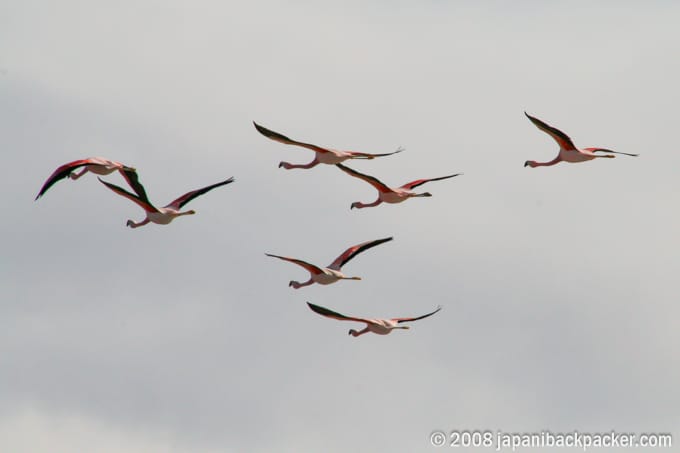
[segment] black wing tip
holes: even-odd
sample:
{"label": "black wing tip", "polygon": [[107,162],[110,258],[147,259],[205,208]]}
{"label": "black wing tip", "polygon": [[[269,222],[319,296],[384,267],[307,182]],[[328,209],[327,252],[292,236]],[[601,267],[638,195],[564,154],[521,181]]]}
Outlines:
{"label": "black wing tip", "polygon": [[524,113],[527,118],[531,120],[529,121],[535,122],[540,121],[538,122],[542,121],[531,115],[530,115],[525,111]]}
{"label": "black wing tip", "polygon": [[344,171],[352,173],[360,173],[350,167],[344,165],[340,163],[334,165],[338,166],[337,167]]}
{"label": "black wing tip", "polygon": [[110,187],[112,186],[117,187],[117,186],[102,179],[100,178],[102,177],[97,177],[98,180],[103,184]]}
{"label": "black wing tip", "polygon": [[281,135],[253,121],[254,127],[255,126],[256,130],[266,137],[271,138],[273,134],[274,135]]}
{"label": "black wing tip", "polygon": [[316,313],[323,315],[327,315],[329,311],[329,310],[325,308],[307,301],[308,302],[306,302],[309,308]]}

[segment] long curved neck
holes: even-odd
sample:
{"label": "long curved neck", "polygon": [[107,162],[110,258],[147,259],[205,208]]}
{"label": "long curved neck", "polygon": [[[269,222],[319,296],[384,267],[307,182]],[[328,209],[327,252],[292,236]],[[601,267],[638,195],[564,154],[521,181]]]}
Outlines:
{"label": "long curved neck", "polygon": [[282,167],[288,170],[293,169],[309,169],[319,164],[318,160],[316,158],[307,164],[293,164],[286,162],[280,162],[279,167]]}
{"label": "long curved neck", "polygon": [[556,158],[551,161],[547,162],[543,162],[529,161],[529,166],[533,168],[535,167],[550,166],[554,165],[558,163],[562,160],[559,155]]}
{"label": "long curved neck", "polygon": [[369,332],[370,330],[367,325],[367,327],[366,327],[360,331],[353,330],[355,329],[350,330],[350,334],[354,337],[357,337],[364,334]]}
{"label": "long curved neck", "polygon": [[294,288],[295,289],[299,289],[299,288],[311,285],[314,283],[313,279],[310,278],[309,280],[303,283],[302,283],[295,281],[290,281],[289,286]]}
{"label": "long curved neck", "polygon": [[70,179],[75,180],[79,179],[81,177],[89,171],[87,167],[85,167],[78,173],[70,173],[69,175]]}
{"label": "long curved neck", "polygon": [[353,203],[352,208],[362,209],[363,208],[374,207],[382,203],[382,201],[379,197],[377,200],[371,203],[365,204],[367,203],[357,202]]}

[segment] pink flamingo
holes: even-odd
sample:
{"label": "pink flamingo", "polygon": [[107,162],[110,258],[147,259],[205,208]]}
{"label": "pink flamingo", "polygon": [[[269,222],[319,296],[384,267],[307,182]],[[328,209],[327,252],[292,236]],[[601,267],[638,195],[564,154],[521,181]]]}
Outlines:
{"label": "pink flamingo", "polygon": [[386,335],[397,329],[409,329],[411,326],[402,326],[398,324],[419,320],[431,316],[441,310],[441,305],[433,312],[417,317],[382,319],[373,319],[352,317],[346,316],[317,305],[307,302],[310,309],[319,314],[326,317],[343,321],[353,321],[366,323],[366,327],[362,330],[358,331],[353,329],[349,330],[348,334],[357,337],[366,333],[371,332],[381,335]]}
{"label": "pink flamingo", "polygon": [[397,188],[391,188],[386,185],[376,178],[359,172],[341,164],[336,164],[336,166],[348,174],[355,177],[366,181],[378,190],[378,199],[372,203],[367,204],[360,202],[355,202],[351,204],[351,209],[355,208],[359,209],[369,207],[373,207],[383,203],[399,203],[404,201],[409,198],[416,197],[432,197],[431,193],[427,192],[421,193],[415,193],[412,189],[428,182],[446,179],[461,175],[461,173],[441,177],[426,179],[420,179],[405,184]]}
{"label": "pink flamingo", "polygon": [[360,253],[378,245],[393,240],[392,236],[387,238],[374,240],[355,245],[347,249],[339,256],[327,267],[323,268],[298,259],[269,254],[267,256],[278,258],[298,265],[306,269],[310,274],[310,279],[304,283],[300,283],[296,281],[290,281],[289,286],[297,289],[317,283],[323,285],[331,284],[343,279],[348,280],[361,280],[361,277],[347,277],[341,271],[342,266],[344,265]]}
{"label": "pink flamingo", "polygon": [[[45,182],[35,199],[36,200],[44,195],[50,187],[60,180],[66,178],[76,180],[86,173],[90,172],[99,175],[107,175],[115,171],[119,172],[133,188],[137,183],[137,176],[135,168],[127,166],[119,162],[113,161],[100,157],[92,157],[74,161],[65,164],[57,168]],[[78,173],[74,173],[75,170],[82,167],[82,170]]]}
{"label": "pink flamingo", "polygon": [[[560,148],[559,153],[552,161],[542,163],[530,160],[526,161],[524,165],[532,168],[542,166],[552,166],[562,161],[573,163],[588,161],[597,158],[612,158],[616,157],[610,153],[621,154],[636,157],[639,155],[614,151],[602,148],[588,148],[580,149],[576,148],[569,136],[557,129],[530,115],[525,112],[525,114],[539,129],[548,134],[557,142]],[[597,155],[596,152],[609,153],[602,155]]]}
{"label": "pink flamingo", "polygon": [[116,193],[134,202],[146,211],[146,218],[142,222],[136,223],[129,219],[126,224],[128,227],[137,228],[145,225],[151,222],[164,225],[169,223],[177,217],[187,215],[192,215],[196,213],[194,210],[190,210],[181,212],[181,208],[195,198],[208,192],[213,189],[233,182],[235,178],[231,177],[226,180],[206,187],[188,192],[170,203],[164,207],[157,208],[152,205],[147,196],[141,183],[138,183],[138,187],[133,187],[137,193],[133,194],[113,184],[104,181],[99,178],[100,182]]}
{"label": "pink flamingo", "polygon": [[262,135],[273,140],[284,144],[300,146],[311,150],[315,152],[315,157],[309,164],[297,165],[286,162],[280,162],[279,166],[288,169],[309,169],[321,163],[331,165],[339,163],[349,159],[372,159],[379,157],[387,156],[401,152],[404,149],[398,148],[395,152],[380,154],[374,154],[351,151],[344,151],[320,147],[316,145],[296,141],[276,132],[270,130],[253,122],[254,126]]}

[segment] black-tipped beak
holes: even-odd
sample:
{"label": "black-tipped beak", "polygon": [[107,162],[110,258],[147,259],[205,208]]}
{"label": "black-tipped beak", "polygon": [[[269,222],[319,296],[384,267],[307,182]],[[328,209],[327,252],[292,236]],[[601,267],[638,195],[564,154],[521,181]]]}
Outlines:
{"label": "black-tipped beak", "polygon": [[526,167],[530,164],[529,163],[527,160],[524,164],[524,167]]}

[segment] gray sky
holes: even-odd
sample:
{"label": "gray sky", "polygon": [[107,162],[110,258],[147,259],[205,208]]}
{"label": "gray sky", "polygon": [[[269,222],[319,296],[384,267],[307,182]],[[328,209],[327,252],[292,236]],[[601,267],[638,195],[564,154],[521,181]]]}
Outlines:
{"label": "gray sky", "polygon": [[[0,444],[8,452],[323,452],[432,451],[428,437],[433,430],[676,432],[680,422],[677,305],[679,156],[676,143],[680,31],[680,6],[674,2],[325,2],[54,2],[25,0],[0,4],[0,135],[6,166],[1,185],[7,195],[0,230]],[[124,228],[126,219],[143,220],[143,210],[103,188],[93,176],[58,183],[37,203],[32,199],[57,165],[88,156],[104,156],[136,167],[152,201],[162,205],[187,191],[234,176],[237,181],[191,202],[196,216],[134,230]],[[349,165],[397,186],[413,179],[463,172],[465,176],[426,185],[434,197],[357,211],[348,209],[352,201],[374,201],[375,189],[329,166],[291,172],[277,168],[279,160],[308,163],[313,153],[267,140],[253,129],[252,120],[291,137],[321,145],[378,153],[406,147],[404,154]],[[325,266],[350,244],[388,236],[396,239],[355,258],[345,270],[364,279],[292,290],[287,281],[307,279],[304,269],[263,256],[265,252],[299,257]],[[526,159],[553,159],[558,147],[523,116],[525,110],[568,133],[578,146],[601,146],[642,156],[534,169],[521,167]],[[347,337],[347,329],[361,326],[322,318],[307,309],[306,300],[355,316],[382,317],[421,315],[442,304],[441,313],[388,336]]]}

